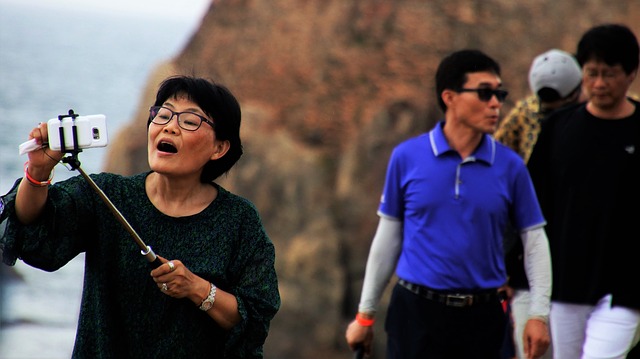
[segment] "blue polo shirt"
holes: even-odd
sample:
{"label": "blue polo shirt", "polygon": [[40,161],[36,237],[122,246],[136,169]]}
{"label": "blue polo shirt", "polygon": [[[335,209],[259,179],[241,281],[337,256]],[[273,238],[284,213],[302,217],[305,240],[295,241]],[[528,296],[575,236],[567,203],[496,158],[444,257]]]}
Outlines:
{"label": "blue polo shirt", "polygon": [[544,221],[529,174],[523,161],[515,152],[486,135],[472,155],[463,160],[447,143],[442,129],[445,122],[439,122],[430,132],[403,142],[394,149],[389,163],[378,215],[395,218],[403,222],[403,245],[396,271],[398,277],[414,283],[440,290],[475,290],[501,287],[506,281],[503,246],[503,237],[505,228],[510,219],[516,228],[523,230],[544,226]]}

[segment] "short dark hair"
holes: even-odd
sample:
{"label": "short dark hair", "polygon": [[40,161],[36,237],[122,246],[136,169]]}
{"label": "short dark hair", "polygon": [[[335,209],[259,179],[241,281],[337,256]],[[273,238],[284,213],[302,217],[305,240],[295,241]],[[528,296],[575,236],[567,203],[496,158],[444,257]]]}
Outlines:
{"label": "short dark hair", "polygon": [[577,46],[576,58],[581,66],[591,60],[601,61],[610,66],[620,64],[626,73],[629,74],[637,69],[639,64],[639,45],[636,37],[628,27],[618,24],[603,24],[592,28],[583,35]]}
{"label": "short dark hair", "polygon": [[[222,157],[216,160],[210,160],[204,167],[200,182],[209,183],[230,170],[243,154],[243,150],[240,137],[241,111],[239,103],[231,92],[224,86],[203,78],[184,76],[174,76],[166,79],[161,83],[157,92],[154,106],[162,106],[167,99],[183,95],[198,105],[206,115],[213,119],[215,125],[214,130],[217,139],[223,141],[229,141],[230,147],[227,153]],[[148,119],[147,128],[151,122],[151,118]]]}
{"label": "short dark hair", "polygon": [[501,71],[499,65],[496,61],[479,50],[471,49],[465,49],[454,52],[443,59],[439,65],[435,76],[436,88],[436,93],[439,106],[445,113],[447,109],[445,104],[441,97],[442,92],[447,89],[456,90],[463,87],[468,79],[467,74],[478,72],[490,72],[499,76]]}

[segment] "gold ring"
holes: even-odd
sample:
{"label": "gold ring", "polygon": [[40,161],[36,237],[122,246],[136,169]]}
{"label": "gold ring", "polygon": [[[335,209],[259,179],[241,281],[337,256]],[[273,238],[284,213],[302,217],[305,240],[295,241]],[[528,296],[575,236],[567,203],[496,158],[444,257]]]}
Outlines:
{"label": "gold ring", "polygon": [[168,289],[168,287],[166,283],[162,283],[162,287],[161,290],[163,291],[167,291]]}
{"label": "gold ring", "polygon": [[173,262],[171,261],[167,262],[167,263],[169,267],[171,272],[175,270],[175,266]]}

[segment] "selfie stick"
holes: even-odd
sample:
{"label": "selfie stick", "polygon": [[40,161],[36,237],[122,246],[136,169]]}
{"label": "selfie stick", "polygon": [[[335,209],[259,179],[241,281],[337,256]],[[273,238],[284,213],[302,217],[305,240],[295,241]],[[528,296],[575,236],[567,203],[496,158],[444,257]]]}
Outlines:
{"label": "selfie stick", "polygon": [[[147,259],[154,268],[162,264],[159,259],[153,251],[150,246],[146,245],[142,239],[106,195],[90,177],[80,166],[80,162],[78,159],[78,153],[83,151],[78,147],[78,139],[77,128],[74,122],[72,127],[73,143],[73,150],[67,150],[64,135],[63,126],[60,126],[59,131],[61,143],[61,151],[71,154],[62,158],[62,162],[67,163],[71,166],[71,170],[78,170],[82,176],[99,196],[111,211],[117,219],[131,235],[141,250],[141,254]],[[70,117],[75,120],[78,115],[71,108],[68,115],[59,115],[58,118],[61,122],[63,118]]]}

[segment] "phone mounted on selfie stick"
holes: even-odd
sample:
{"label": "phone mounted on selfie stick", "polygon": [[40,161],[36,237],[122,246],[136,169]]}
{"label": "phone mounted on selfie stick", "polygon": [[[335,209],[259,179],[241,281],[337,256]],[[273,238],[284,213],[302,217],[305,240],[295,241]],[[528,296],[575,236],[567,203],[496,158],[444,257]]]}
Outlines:
{"label": "phone mounted on selfie stick", "polygon": [[[95,192],[96,192],[118,220],[131,235],[141,250],[141,254],[149,261],[152,267],[157,267],[162,264],[159,259],[153,251],[150,246],[146,245],[141,238],[126,219],[105,194],[80,166],[81,164],[78,158],[78,154],[83,151],[78,144],[78,132],[75,123],[72,124],[73,149],[68,149],[66,145],[64,131],[61,125],[59,131],[60,141],[62,145],[60,150],[70,155],[64,156],[61,161],[69,165],[72,170],[78,170],[82,176],[89,184]],[[73,109],[69,109],[68,115],[59,115],[58,118],[61,122],[66,118],[76,119],[79,115],[74,113]]]}

